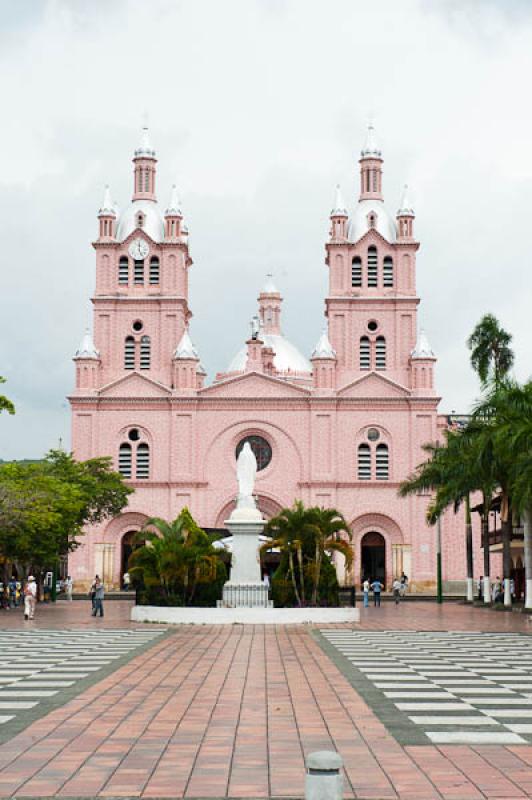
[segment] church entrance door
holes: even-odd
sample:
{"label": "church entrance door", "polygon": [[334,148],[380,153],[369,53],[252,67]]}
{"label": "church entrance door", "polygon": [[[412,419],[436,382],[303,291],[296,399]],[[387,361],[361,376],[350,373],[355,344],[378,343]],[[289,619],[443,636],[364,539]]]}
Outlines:
{"label": "church entrance door", "polygon": [[385,587],[386,585],[386,562],[385,541],[383,536],[380,533],[372,531],[365,534],[361,541],[361,583],[364,579],[375,580],[377,577]]}

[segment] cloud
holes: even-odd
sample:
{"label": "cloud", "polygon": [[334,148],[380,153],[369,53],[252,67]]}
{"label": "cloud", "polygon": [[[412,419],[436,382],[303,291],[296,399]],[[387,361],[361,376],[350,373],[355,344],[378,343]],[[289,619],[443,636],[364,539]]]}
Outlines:
{"label": "cloud", "polygon": [[528,305],[530,265],[528,234],[532,187],[532,111],[525,99],[532,58],[532,24],[528,3],[331,2],[230,0],[92,2],[56,2],[10,5],[0,47],[0,87],[4,109],[0,145],[4,157],[0,177],[2,297],[0,372],[10,380],[5,389],[18,403],[17,417],[0,417],[0,458],[36,456],[68,435],[69,417],[63,401],[73,385],[72,355],[82,335],[94,279],[94,255],[91,246],[104,184],[110,182],[115,199],[124,207],[131,194],[131,159],[143,113],[147,109],[158,158],[159,198],[164,204],[176,179],[181,189],[194,262],[190,278],[193,336],[211,376],[228,363],[245,338],[265,272],[273,271],[285,298],[283,318],[286,334],[308,355],[320,334],[327,281],[323,250],[335,184],[339,181],[352,206],[358,190],[357,156],[369,114],[374,117],[384,151],[384,192],[390,211],[395,211],[403,181],[410,183],[417,213],[416,229],[421,242],[418,265],[419,316],[439,357],[437,375],[443,410],[466,410],[478,391],[464,342],[482,313],[492,310],[514,335],[518,376],[527,377],[532,354]]}

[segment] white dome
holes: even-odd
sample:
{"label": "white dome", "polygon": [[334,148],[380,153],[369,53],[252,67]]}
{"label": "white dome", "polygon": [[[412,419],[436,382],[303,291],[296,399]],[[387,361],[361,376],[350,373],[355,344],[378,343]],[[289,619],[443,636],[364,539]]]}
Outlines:
{"label": "white dome", "polygon": [[387,211],[382,200],[374,199],[365,199],[359,201],[350,218],[348,226],[348,240],[353,243],[357,242],[361,237],[365,235],[370,228],[368,217],[371,212],[374,212],[376,219],[375,229],[381,234],[386,241],[393,243],[396,239],[396,225],[395,221]]}
{"label": "white dome", "polygon": [[144,215],[144,222],[142,229],[154,242],[161,242],[164,238],[164,220],[156,201],[139,199],[132,202],[121,214],[118,223],[116,238],[119,241],[124,241],[132,232],[138,228],[136,216],[140,210]]}
{"label": "white dome", "polygon": [[[280,372],[306,372],[310,373],[312,369],[310,362],[301,354],[297,348],[282,335],[261,333],[261,338],[265,346],[274,350],[274,367]],[[247,359],[247,346],[244,346],[232,360],[227,370],[228,373],[245,371]]]}

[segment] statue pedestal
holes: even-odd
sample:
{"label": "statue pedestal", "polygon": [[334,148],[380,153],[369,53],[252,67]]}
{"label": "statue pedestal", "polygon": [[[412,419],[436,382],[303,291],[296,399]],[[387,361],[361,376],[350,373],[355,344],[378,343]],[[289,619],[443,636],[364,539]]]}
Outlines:
{"label": "statue pedestal", "polygon": [[273,607],[268,598],[268,586],[262,583],[261,576],[259,548],[259,536],[264,529],[266,523],[257,508],[236,508],[229,520],[224,523],[233,537],[232,548],[231,580],[225,583],[220,606],[226,608],[264,608]]}

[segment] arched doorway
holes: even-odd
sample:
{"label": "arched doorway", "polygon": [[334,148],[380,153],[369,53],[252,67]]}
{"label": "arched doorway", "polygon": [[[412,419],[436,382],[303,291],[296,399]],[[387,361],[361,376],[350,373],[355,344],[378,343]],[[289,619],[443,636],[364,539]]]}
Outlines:
{"label": "arched doorway", "polygon": [[120,586],[122,589],[123,583],[123,574],[128,571],[128,567],[129,559],[133,551],[138,547],[142,545],[142,541],[134,541],[139,531],[135,530],[130,530],[123,535],[121,542],[121,557],[120,580]]}
{"label": "arched doorway", "polygon": [[386,586],[386,547],[384,538],[379,532],[372,531],[367,533],[362,537],[361,544],[361,581],[367,578],[373,580],[377,578]]}

